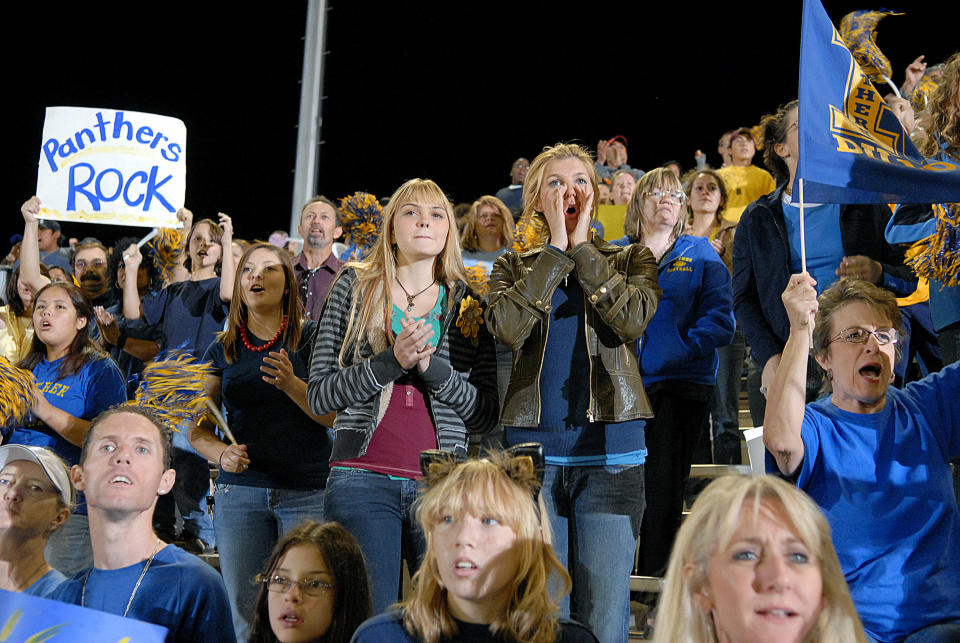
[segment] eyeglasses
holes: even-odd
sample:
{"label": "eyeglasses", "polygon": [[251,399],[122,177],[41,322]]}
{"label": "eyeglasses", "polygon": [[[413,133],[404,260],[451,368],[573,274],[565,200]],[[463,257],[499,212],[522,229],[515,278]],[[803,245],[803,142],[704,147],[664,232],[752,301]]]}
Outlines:
{"label": "eyeglasses", "polygon": [[79,260],[75,261],[75,268],[80,269],[85,269],[89,266],[90,267],[100,268],[106,265],[105,261],[98,259],[88,262],[85,260]]}
{"label": "eyeglasses", "polygon": [[683,190],[674,190],[666,192],[659,189],[644,192],[645,196],[652,198],[656,201],[659,201],[666,196],[668,199],[677,203],[683,203],[686,197],[686,195]]}
{"label": "eyeglasses", "polygon": [[854,344],[865,344],[870,336],[872,335],[880,346],[884,346],[888,344],[896,344],[900,338],[899,332],[893,328],[881,328],[871,331],[861,327],[852,327],[842,331],[836,336],[830,340],[830,344],[836,341],[841,341]]}
{"label": "eyeglasses", "polygon": [[285,593],[289,591],[293,585],[297,585],[302,593],[311,596],[320,596],[335,588],[336,586],[319,579],[306,579],[295,581],[284,576],[276,575],[261,577],[260,582],[270,591],[278,593]]}

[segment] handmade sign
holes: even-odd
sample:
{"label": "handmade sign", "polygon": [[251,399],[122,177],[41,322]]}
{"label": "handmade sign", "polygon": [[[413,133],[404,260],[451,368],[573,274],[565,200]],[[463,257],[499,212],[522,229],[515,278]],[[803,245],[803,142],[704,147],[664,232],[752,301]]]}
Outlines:
{"label": "handmade sign", "polygon": [[0,641],[7,643],[28,643],[44,641],[61,641],[73,643],[161,643],[166,640],[167,629],[161,626],[82,607],[19,593],[13,593],[0,590]]}
{"label": "handmade sign", "polygon": [[183,122],[174,118],[145,113],[120,110],[70,107],[48,107],[46,111],[38,169],[37,194],[41,201],[40,217],[44,219],[152,227],[174,227],[178,225],[176,212],[184,203],[186,129]]}

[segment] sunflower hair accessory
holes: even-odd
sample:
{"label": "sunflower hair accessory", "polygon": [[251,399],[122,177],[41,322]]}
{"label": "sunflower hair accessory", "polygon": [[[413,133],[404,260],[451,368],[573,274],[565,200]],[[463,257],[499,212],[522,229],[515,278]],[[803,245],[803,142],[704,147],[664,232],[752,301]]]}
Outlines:
{"label": "sunflower hair accessory", "polygon": [[456,321],[456,325],[460,330],[463,336],[469,339],[474,347],[478,346],[478,335],[480,325],[484,323],[483,316],[483,311],[479,302],[468,294],[460,303],[460,308],[458,317]]}

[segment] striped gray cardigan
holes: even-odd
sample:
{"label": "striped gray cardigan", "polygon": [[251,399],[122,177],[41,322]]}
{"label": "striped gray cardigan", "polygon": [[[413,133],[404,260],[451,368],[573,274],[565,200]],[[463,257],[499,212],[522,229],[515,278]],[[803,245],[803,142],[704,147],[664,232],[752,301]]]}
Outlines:
{"label": "striped gray cardigan", "polygon": [[[349,320],[351,295],[357,273],[351,268],[341,272],[330,290],[314,340],[307,396],[310,407],[317,415],[337,411],[331,460],[346,460],[364,455],[374,432],[384,415],[392,394],[393,382],[405,373],[397,361],[382,327],[369,329],[360,348],[361,359],[356,361],[352,345],[347,350],[347,364],[341,368],[339,358]],[[480,324],[476,347],[454,323],[459,314],[460,302],[468,293],[466,284],[458,282],[450,295],[454,303],[444,318],[437,351],[431,356],[429,368],[421,375],[428,392],[428,407],[435,426],[439,449],[466,455],[468,433],[485,433],[496,424],[498,412],[495,355],[493,341],[484,324]]]}

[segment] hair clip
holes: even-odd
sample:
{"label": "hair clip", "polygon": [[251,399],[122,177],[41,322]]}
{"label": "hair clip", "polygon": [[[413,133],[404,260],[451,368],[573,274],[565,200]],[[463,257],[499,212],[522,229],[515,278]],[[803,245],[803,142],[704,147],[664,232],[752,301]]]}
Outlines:
{"label": "hair clip", "polygon": [[423,473],[428,486],[433,486],[435,483],[444,478],[459,464],[465,461],[465,457],[435,449],[421,451],[419,460],[421,472]]}

